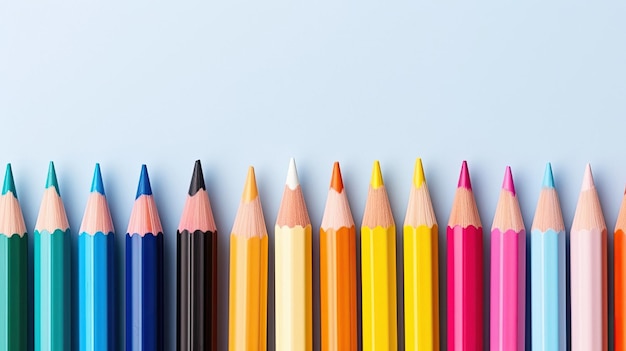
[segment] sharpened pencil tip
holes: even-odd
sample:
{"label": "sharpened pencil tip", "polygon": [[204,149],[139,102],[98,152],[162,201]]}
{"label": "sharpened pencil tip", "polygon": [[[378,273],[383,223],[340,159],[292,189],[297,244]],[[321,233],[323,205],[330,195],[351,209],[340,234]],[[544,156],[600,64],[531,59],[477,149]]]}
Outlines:
{"label": "sharpened pencil tip", "polygon": [[194,166],[192,177],[188,193],[190,197],[194,195],[201,189],[206,190],[204,179],[203,172],[200,160],[196,160]]}
{"label": "sharpened pencil tip", "polygon": [[417,158],[414,169],[413,180],[413,181],[415,188],[419,188],[426,182],[423,167],[421,158]]}
{"label": "sharpened pencil tip", "polygon": [[60,195],[56,173],[54,165],[55,164],[51,161],[50,160],[48,174],[46,184],[46,188],[54,187],[58,195],[59,194]]}
{"label": "sharpened pencil tip", "polygon": [[17,199],[17,195],[15,187],[14,181],[11,164],[9,162],[6,167],[6,169],[3,188],[2,192],[2,196],[7,194],[7,192],[12,192]]}
{"label": "sharpened pencil tip", "polygon": [[513,194],[514,197],[516,193],[513,180],[511,169],[508,165],[505,170],[505,174],[503,182],[502,189],[508,191]]}
{"label": "sharpened pencil tip", "polygon": [[595,186],[594,183],[593,177],[590,164],[588,163],[586,166],[583,180],[582,184],[581,191],[583,191],[591,189]]}
{"label": "sharpened pencil tip", "polygon": [[290,158],[290,159],[286,181],[286,185],[292,190],[295,190],[299,184],[299,181],[294,157]]}
{"label": "sharpened pencil tip", "polygon": [[543,181],[543,187],[548,188],[555,188],[554,180],[553,175],[552,168],[550,162],[548,162],[545,169]]}
{"label": "sharpened pencil tip", "polygon": [[458,188],[462,187],[468,189],[468,190],[472,190],[468,167],[467,165],[467,161],[463,161],[461,170],[458,183]]}
{"label": "sharpened pencil tip", "polygon": [[344,188],[339,162],[335,162],[333,166],[333,170],[331,178],[331,185],[330,183],[331,188],[332,188],[339,193],[341,193],[341,192]]}
{"label": "sharpened pencil tip", "polygon": [[103,183],[100,166],[99,163],[96,163],[91,187],[91,192],[97,192],[103,195],[105,195],[105,193]]}
{"label": "sharpened pencil tip", "polygon": [[152,192],[149,178],[146,165],[144,164],[143,164],[141,169],[141,173],[137,191],[136,198],[136,199],[140,197],[142,195],[152,195]]}
{"label": "sharpened pencil tip", "polygon": [[242,197],[242,201],[246,202],[250,202],[258,197],[258,191],[255,176],[254,168],[250,165],[248,172],[245,185],[244,186],[244,191]]}
{"label": "sharpened pencil tip", "polygon": [[374,163],[373,167],[371,180],[370,184],[373,189],[377,189],[380,187],[384,186],[384,184],[381,170],[379,161],[377,159]]}

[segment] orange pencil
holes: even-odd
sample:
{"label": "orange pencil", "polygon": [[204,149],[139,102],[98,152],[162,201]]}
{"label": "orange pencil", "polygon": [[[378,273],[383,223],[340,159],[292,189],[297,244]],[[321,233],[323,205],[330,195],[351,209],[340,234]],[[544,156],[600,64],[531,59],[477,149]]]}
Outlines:
{"label": "orange pencil", "polygon": [[356,275],[356,229],[344,187],[340,170],[339,163],[335,161],[325,209],[320,229],[320,277],[321,325],[321,351],[357,351],[357,298]]}
{"label": "orange pencil", "polygon": [[266,227],[256,184],[254,169],[250,166],[243,194],[230,237],[229,316],[229,351],[265,351],[267,347],[266,343],[267,335],[267,299],[268,267],[268,239]]}
{"label": "orange pencil", "polygon": [[615,351],[626,351],[626,193],[625,191],[615,227],[614,240],[614,286],[615,312],[614,314],[615,322],[614,326],[615,330]]}

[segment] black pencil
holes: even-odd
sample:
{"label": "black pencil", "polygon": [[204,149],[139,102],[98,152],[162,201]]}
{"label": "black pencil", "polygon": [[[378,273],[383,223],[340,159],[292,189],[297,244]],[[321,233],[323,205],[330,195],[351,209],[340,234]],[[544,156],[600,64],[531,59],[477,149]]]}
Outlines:
{"label": "black pencil", "polygon": [[177,350],[216,350],[217,324],[217,232],[204,180],[200,160],[195,165],[187,198],[178,229],[177,238]]}

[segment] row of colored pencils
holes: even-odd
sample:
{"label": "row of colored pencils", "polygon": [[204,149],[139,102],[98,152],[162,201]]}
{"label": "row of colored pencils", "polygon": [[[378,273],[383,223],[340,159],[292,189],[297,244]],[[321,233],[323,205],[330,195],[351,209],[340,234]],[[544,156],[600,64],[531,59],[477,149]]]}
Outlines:
{"label": "row of colored pencils", "polygon": [[[217,232],[200,162],[196,161],[177,235],[177,350],[217,350]],[[276,350],[312,350],[312,227],[293,158],[290,163],[274,232]],[[125,350],[164,350],[164,302],[163,232],[145,164],[143,167],[126,235]],[[250,167],[230,238],[229,311],[229,350],[266,350],[267,339],[268,237],[253,167]],[[357,235],[339,166],[335,162],[320,231],[320,309],[322,350],[357,350]],[[67,350],[71,348],[70,231],[54,167],[51,163],[34,234],[33,272],[34,350]],[[90,193],[78,237],[77,273],[78,301],[78,350],[117,350],[116,338],[114,232],[99,165],[96,165]],[[398,348],[396,248],[396,229],[379,162],[374,163],[361,229],[361,277],[362,349],[367,350],[394,350]],[[483,233],[466,162],[463,163],[447,229],[447,342],[449,350],[483,350]],[[439,350],[439,305],[438,228],[420,158],[415,167],[403,231],[404,330],[406,350]],[[571,231],[571,350],[607,350],[606,227],[589,165],[587,167]],[[489,344],[491,350],[521,350],[525,349],[526,293],[526,234],[511,171],[507,166],[491,232]],[[530,235],[531,333],[532,349],[567,350],[565,229],[551,168],[548,163]],[[28,261],[26,227],[18,201],[11,168],[8,164],[0,201],[0,350],[24,350],[27,346],[28,304]],[[615,230],[615,350],[626,350],[626,195]]]}

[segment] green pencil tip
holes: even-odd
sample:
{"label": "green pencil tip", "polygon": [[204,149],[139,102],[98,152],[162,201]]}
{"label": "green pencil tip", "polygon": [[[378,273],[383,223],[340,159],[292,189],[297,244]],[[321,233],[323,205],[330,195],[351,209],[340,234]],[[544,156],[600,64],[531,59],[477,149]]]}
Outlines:
{"label": "green pencil tip", "polygon": [[46,188],[54,187],[58,195],[60,196],[60,194],[54,164],[52,161],[50,161],[47,180],[46,184]]}
{"label": "green pencil tip", "polygon": [[9,162],[6,167],[6,169],[3,188],[2,193],[2,195],[6,195],[9,191],[13,193],[17,199],[17,195],[15,187],[14,181],[11,164]]}

